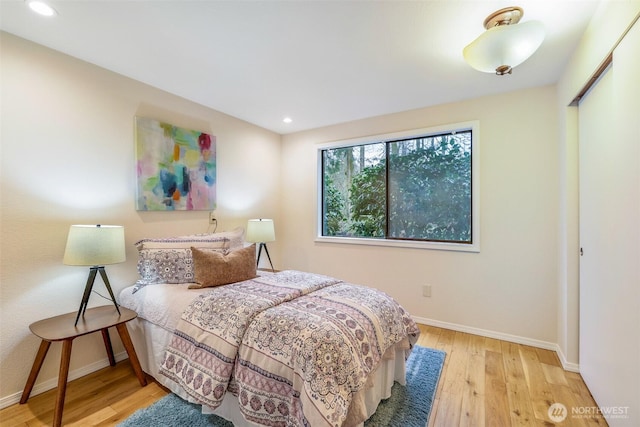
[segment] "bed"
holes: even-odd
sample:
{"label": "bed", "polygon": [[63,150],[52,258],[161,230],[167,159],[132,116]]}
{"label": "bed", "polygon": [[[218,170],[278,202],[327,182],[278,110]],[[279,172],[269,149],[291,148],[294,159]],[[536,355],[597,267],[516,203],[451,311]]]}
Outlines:
{"label": "bed", "polygon": [[118,303],[137,312],[139,318],[127,323],[143,369],[160,383],[185,400],[201,404],[204,413],[214,413],[240,426],[359,426],[374,413],[380,400],[389,397],[394,380],[405,385],[405,362],[420,332],[408,313],[387,294],[372,288],[350,284],[332,277],[300,271],[255,272],[255,246],[245,247],[240,229],[233,232],[188,236],[166,239],[148,239],[138,242],[140,281],[120,291]]}

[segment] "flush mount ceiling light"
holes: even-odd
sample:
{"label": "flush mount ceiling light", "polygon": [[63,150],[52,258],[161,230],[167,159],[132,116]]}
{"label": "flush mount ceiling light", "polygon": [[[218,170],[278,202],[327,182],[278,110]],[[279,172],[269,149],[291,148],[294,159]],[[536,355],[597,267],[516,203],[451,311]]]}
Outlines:
{"label": "flush mount ceiling light", "polygon": [[463,55],[468,64],[477,70],[489,73],[495,73],[499,75],[511,74],[513,68],[525,61],[537,50],[545,37],[543,24],[537,21],[530,21],[518,24],[523,15],[523,10],[519,7],[509,7],[498,10],[485,19],[484,26],[487,31],[482,34],[474,41],[464,48]]}
{"label": "flush mount ceiling light", "polygon": [[28,0],[27,3],[30,9],[39,14],[45,16],[52,16],[57,14],[56,10],[52,7],[43,1],[35,0]]}

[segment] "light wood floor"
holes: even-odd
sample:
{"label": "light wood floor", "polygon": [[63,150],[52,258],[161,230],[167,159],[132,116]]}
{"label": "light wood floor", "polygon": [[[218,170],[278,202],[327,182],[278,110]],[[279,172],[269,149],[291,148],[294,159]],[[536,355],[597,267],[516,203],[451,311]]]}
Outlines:
{"label": "light wood floor", "polygon": [[[554,352],[429,326],[420,325],[422,332],[418,345],[444,350],[447,354],[430,420],[429,427],[482,426],[491,427],[514,426],[552,426],[547,409],[555,402],[564,404],[568,409],[569,415],[559,426],[607,426],[605,420],[594,416],[579,418],[571,414],[572,408],[591,408],[596,406],[580,375],[563,370]],[[68,387],[63,418],[64,425],[87,426],[113,426],[125,419],[138,409],[148,406],[168,393],[153,380],[145,388],[141,388],[127,360],[71,382]],[[55,389],[33,397],[24,405],[17,404],[0,411],[0,426],[46,426],[52,423]]]}

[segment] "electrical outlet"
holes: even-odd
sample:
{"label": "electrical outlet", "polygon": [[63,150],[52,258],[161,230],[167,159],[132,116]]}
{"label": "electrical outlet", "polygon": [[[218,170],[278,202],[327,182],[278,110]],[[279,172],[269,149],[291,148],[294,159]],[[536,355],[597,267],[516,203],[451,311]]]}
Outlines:
{"label": "electrical outlet", "polygon": [[210,211],[209,216],[209,224],[215,224],[217,221],[215,215],[215,211]]}
{"label": "electrical outlet", "polygon": [[431,285],[424,285],[423,288],[423,296],[426,297],[431,297]]}

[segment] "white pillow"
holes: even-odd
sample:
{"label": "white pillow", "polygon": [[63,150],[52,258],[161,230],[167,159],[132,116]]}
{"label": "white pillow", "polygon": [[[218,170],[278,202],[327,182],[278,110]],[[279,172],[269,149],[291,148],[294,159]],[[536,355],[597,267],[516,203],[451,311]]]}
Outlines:
{"label": "white pillow", "polygon": [[[229,239],[229,244],[228,249],[236,249],[244,247],[244,239],[245,231],[243,227],[238,227],[232,230],[220,232],[211,234],[199,234],[187,236],[181,236],[177,238],[211,238],[213,239],[218,237],[225,238]],[[191,246],[197,246],[196,244]]]}

